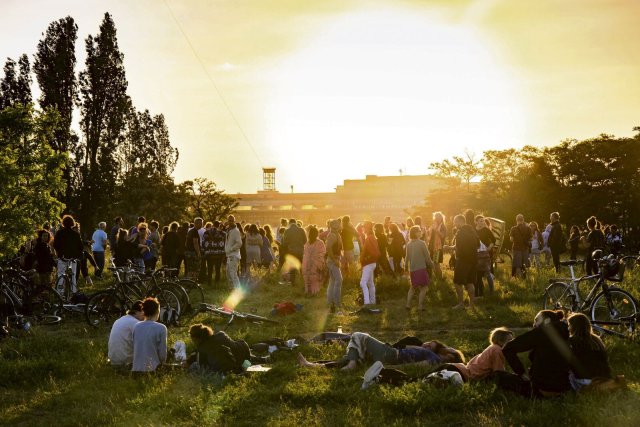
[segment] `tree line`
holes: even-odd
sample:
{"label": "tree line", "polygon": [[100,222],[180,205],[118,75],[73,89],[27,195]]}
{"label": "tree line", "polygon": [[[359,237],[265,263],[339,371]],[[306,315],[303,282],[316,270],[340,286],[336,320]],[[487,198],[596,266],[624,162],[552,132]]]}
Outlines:
{"label": "tree line", "polygon": [[426,196],[424,205],[416,208],[417,213],[428,216],[434,211],[442,211],[449,217],[468,208],[514,223],[517,213],[523,213],[528,220],[535,220],[541,224],[549,222],[549,214],[556,211],[561,214],[561,223],[568,225],[584,225],[587,218],[593,214],[604,224],[617,224],[631,242],[640,243],[640,131],[640,127],[634,127],[635,136],[629,137],[616,137],[605,134],[585,140],[568,139],[555,146],[541,148],[526,146],[521,149],[491,150],[484,152],[481,158],[476,158],[470,153],[430,164],[430,168],[447,183],[442,188]]}
{"label": "tree line", "polygon": [[[171,145],[167,123],[163,115],[137,109],[127,92],[128,84],[123,60],[125,55],[119,50],[115,23],[110,14],[106,12],[97,34],[88,36],[85,41],[86,60],[84,70],[76,72],[76,47],[78,27],[73,18],[68,16],[50,24],[38,43],[32,63],[26,54],[21,55],[17,62],[9,57],[4,65],[0,89],[0,256],[12,253],[20,242],[32,233],[34,225],[57,219],[63,213],[72,213],[84,226],[83,231],[90,234],[98,221],[120,216],[134,218],[142,214],[164,222],[187,219],[197,215],[218,218],[231,212],[237,205],[237,201],[216,187],[214,182],[203,178],[177,183],[171,178],[179,157],[179,151]],[[31,89],[34,75],[41,95],[34,101]]]}

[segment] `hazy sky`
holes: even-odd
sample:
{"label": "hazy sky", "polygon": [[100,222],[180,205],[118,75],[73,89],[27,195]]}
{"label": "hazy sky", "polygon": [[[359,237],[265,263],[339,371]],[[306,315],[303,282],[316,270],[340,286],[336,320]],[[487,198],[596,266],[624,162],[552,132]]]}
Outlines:
{"label": "hazy sky", "polygon": [[[427,174],[429,163],[468,151],[480,153],[485,149],[555,144],[565,138],[588,138],[604,132],[626,137],[640,121],[640,0],[457,0],[424,1],[380,0],[165,0],[0,0],[0,57],[17,57],[24,52],[31,56],[48,23],[71,14],[79,26],[77,72],[84,68],[84,38],[96,33],[105,11],[111,12],[117,26],[120,49],[124,52],[129,92],[137,108],[166,115],[172,142],[181,152],[175,176],[179,181],[199,176],[207,176],[228,192],[253,192],[262,186],[261,166],[277,167],[277,188],[282,191],[330,191],[347,178],[362,178],[368,174]],[[168,5],[196,50],[197,58],[169,12]],[[199,62],[204,63],[213,83]]]}

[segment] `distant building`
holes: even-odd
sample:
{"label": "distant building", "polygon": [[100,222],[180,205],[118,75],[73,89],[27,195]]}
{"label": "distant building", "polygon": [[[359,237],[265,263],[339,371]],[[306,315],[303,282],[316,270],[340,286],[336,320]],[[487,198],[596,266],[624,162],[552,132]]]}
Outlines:
{"label": "distant building", "polygon": [[393,222],[403,222],[416,206],[423,204],[425,198],[431,191],[443,187],[444,183],[440,178],[429,175],[401,176],[385,176],[367,175],[365,179],[355,180],[345,180],[343,185],[338,186],[335,192],[328,193],[281,193],[275,189],[275,169],[271,168],[263,170],[269,177],[264,179],[265,188],[270,188],[253,194],[229,194],[239,200],[239,205],[236,209],[236,215],[241,221],[278,225],[281,218],[294,218],[302,220],[304,224],[315,224],[323,228],[327,220],[345,215],[350,215],[354,223],[366,220],[382,222],[385,216],[391,216]]}

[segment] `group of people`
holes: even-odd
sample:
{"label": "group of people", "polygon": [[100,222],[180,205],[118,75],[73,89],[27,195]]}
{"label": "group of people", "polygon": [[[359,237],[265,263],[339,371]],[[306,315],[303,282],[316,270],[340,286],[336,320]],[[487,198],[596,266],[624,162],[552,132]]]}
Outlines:
{"label": "group of people", "polygon": [[[571,390],[577,391],[583,388],[606,382],[614,382],[605,346],[601,339],[593,333],[589,319],[583,313],[573,313],[565,320],[562,311],[542,310],[535,316],[532,329],[518,336],[505,327],[496,328],[489,333],[489,345],[481,352],[466,362],[462,352],[433,339],[425,342],[416,337],[406,337],[392,345],[383,342],[365,333],[357,332],[352,334],[348,342],[345,356],[339,360],[314,362],[308,361],[302,354],[298,353],[298,363],[301,367],[314,368],[339,368],[344,371],[349,371],[362,364],[371,364],[364,376],[363,389],[376,382],[396,384],[426,379],[423,377],[413,377],[397,369],[401,365],[412,363],[433,367],[435,372],[444,371],[458,375],[462,382],[492,380],[500,388],[526,397],[545,398],[558,396]],[[530,367],[527,372],[517,354],[529,352]],[[507,371],[507,366],[511,368],[512,373]]]}

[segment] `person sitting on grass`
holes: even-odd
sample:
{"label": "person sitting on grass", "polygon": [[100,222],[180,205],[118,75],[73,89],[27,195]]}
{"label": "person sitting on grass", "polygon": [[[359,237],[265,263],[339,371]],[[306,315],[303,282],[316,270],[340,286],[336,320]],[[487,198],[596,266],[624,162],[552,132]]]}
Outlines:
{"label": "person sitting on grass", "polygon": [[446,363],[464,362],[464,355],[459,351],[436,341],[428,341],[419,346],[407,345],[402,348],[398,348],[382,342],[366,333],[356,332],[351,335],[345,357],[336,361],[309,362],[300,352],[298,356],[298,362],[300,366],[313,368],[328,367],[339,367],[343,370],[354,370],[358,363],[369,362],[379,362],[390,365],[397,365],[411,363],[416,363],[428,365],[435,365]]}
{"label": "person sitting on grass", "polygon": [[252,354],[248,345],[244,340],[233,340],[223,331],[215,332],[208,326],[201,324],[195,324],[190,327],[189,332],[191,339],[196,347],[197,352],[195,358],[199,368],[223,373],[232,372],[239,373],[243,371],[243,362],[248,361],[254,364],[264,363],[268,361],[269,357],[259,357]]}
{"label": "person sitting on grass", "polygon": [[130,310],[123,316],[115,321],[110,332],[108,344],[108,358],[112,366],[117,369],[130,369],[133,361],[133,332],[134,328],[140,321],[144,320],[143,302],[138,300],[134,302]]}
{"label": "person sitting on grass", "polygon": [[133,330],[133,361],[132,372],[153,372],[166,361],[167,355],[167,329],[165,325],[157,322],[160,314],[160,305],[157,299],[152,297],[148,297],[143,302],[142,306],[145,318],[145,320],[136,324]]}
{"label": "person sitting on grass", "polygon": [[[504,346],[503,353],[514,374],[498,371],[495,376],[498,387],[528,397],[552,397],[560,395],[570,389],[569,378],[569,362],[571,358],[571,351],[569,347],[569,331],[566,323],[562,321],[564,316],[562,311],[542,310],[536,316],[534,320],[533,329],[515,338]],[[518,357],[518,353],[529,352],[530,368],[527,376],[524,366]]]}
{"label": "person sitting on grass", "polygon": [[612,378],[611,369],[609,365],[606,350],[604,344],[600,338],[593,333],[591,323],[588,317],[581,313],[573,313],[568,318],[568,327],[570,336],[569,341],[572,350],[571,371],[569,376],[569,380],[572,387],[576,391],[591,384],[594,378],[608,379]]}
{"label": "person sitting on grass", "polygon": [[422,234],[420,226],[413,226],[409,231],[410,241],[406,246],[406,268],[410,275],[410,280],[411,284],[408,291],[407,297],[406,310],[410,309],[411,303],[415,290],[419,288],[418,305],[418,311],[424,311],[424,300],[428,287],[430,279],[427,269],[428,266],[433,272],[434,266],[428,249],[424,240],[421,240]]}

